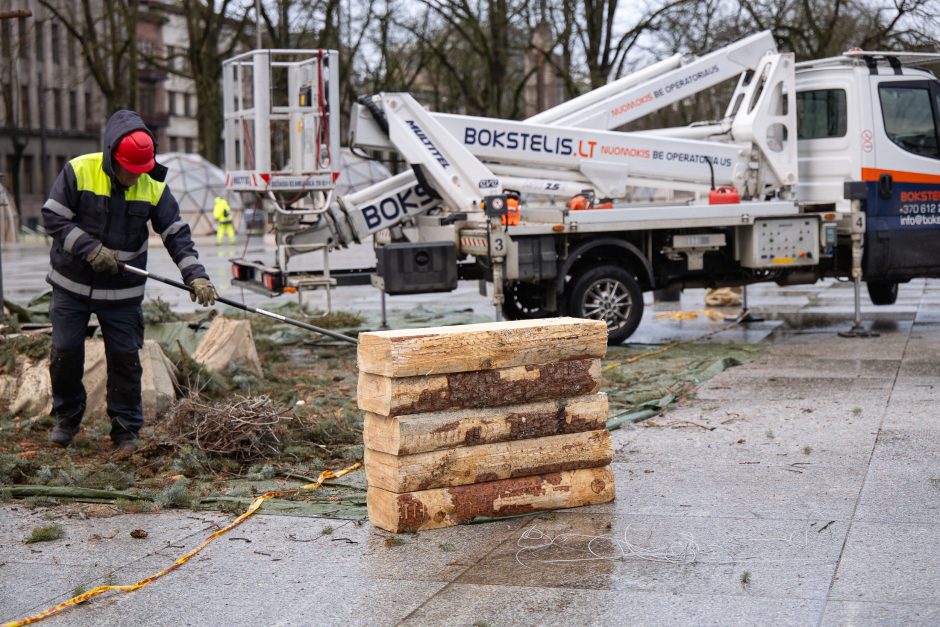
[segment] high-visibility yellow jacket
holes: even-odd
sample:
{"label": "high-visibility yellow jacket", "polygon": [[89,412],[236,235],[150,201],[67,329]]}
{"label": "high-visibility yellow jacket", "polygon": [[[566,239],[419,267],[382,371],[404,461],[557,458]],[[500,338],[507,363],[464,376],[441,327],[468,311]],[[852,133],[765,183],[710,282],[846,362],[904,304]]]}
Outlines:
{"label": "high-visibility yellow jacket", "polygon": [[213,213],[216,220],[221,224],[227,224],[232,222],[232,215],[230,207],[223,197],[215,197]]}

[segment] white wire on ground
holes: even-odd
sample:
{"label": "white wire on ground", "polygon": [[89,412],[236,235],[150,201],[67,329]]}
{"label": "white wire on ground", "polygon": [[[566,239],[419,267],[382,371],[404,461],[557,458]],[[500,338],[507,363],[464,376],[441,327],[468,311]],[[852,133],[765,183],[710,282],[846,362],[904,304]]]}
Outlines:
{"label": "white wire on ground", "polygon": [[[531,567],[522,557],[531,556],[530,562],[549,564],[598,561],[619,561],[633,559],[677,565],[698,563],[715,564],[735,564],[745,562],[776,562],[797,561],[804,562],[827,561],[819,558],[775,558],[760,554],[740,556],[720,545],[699,545],[691,534],[684,534],[677,540],[661,546],[644,546],[628,540],[629,526],[624,530],[622,539],[616,538],[611,534],[593,535],[562,533],[552,536],[535,527],[525,530],[517,541],[516,561],[523,567]],[[809,544],[809,527],[792,533],[787,537],[763,538],[752,538],[736,540],[736,544],[751,542],[776,542],[789,547],[806,549]],[[557,550],[549,557],[536,559],[535,554],[547,552],[553,549]],[[559,551],[572,555],[568,557],[554,556]]]}

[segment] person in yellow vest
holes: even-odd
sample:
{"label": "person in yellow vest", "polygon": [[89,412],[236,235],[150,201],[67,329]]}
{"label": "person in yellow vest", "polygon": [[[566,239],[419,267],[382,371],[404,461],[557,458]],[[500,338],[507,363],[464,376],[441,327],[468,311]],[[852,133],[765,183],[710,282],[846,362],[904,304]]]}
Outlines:
{"label": "person in yellow vest", "polygon": [[233,224],[231,208],[224,198],[219,196],[215,198],[213,211],[214,217],[218,222],[217,239],[217,246],[223,242],[223,238],[227,235],[230,243],[235,243],[235,234]]}

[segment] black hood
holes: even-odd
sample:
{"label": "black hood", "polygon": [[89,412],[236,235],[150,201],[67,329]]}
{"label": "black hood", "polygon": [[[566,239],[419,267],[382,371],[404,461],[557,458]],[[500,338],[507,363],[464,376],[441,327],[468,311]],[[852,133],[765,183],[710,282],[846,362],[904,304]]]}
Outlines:
{"label": "black hood", "polygon": [[[136,130],[142,130],[148,133],[153,140],[155,151],[157,143],[156,138],[137,112],[123,109],[117,111],[108,119],[103,136],[103,168],[106,174],[113,178],[114,174],[112,163],[112,152],[123,137]],[[167,174],[167,168],[155,162],[154,168],[146,173],[156,181],[164,182]]]}

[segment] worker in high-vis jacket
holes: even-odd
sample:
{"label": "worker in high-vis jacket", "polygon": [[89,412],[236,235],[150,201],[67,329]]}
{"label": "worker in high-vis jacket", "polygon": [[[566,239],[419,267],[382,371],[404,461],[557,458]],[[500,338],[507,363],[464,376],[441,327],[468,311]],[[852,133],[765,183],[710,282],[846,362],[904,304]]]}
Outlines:
{"label": "worker in high-vis jacket", "polygon": [[233,226],[232,212],[230,207],[226,200],[220,196],[216,196],[214,203],[213,214],[218,223],[217,236],[216,241],[217,245],[222,244],[223,237],[227,235],[230,243],[235,243],[235,234]]}
{"label": "worker in high-vis jacket", "polygon": [[48,439],[63,448],[69,445],[79,430],[87,400],[82,380],[84,372],[84,347],[90,314],[96,314],[104,341],[107,364],[107,409],[111,422],[111,440],[123,454],[136,450],[143,421],[139,351],[143,345],[144,322],[142,308],[146,278],[119,270],[119,263],[146,269],[149,233],[148,222],[159,235],[185,281],[193,290],[190,297],[204,307],[214,304],[217,294],[194,246],[189,225],[181,219],[178,205],[165,182],[166,167],[155,162],[155,138],[136,112],[120,109],[108,119],[103,140],[103,151],[79,156],[68,162],[56,180],[41,211],[46,231],[52,236],[51,262],[46,281],[52,285],[52,299],[49,312],[52,329],[51,377],[55,426]]}

